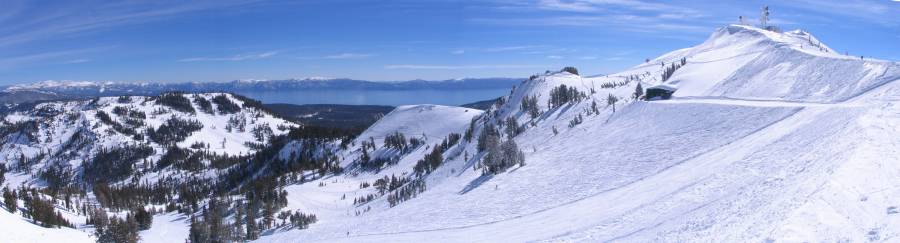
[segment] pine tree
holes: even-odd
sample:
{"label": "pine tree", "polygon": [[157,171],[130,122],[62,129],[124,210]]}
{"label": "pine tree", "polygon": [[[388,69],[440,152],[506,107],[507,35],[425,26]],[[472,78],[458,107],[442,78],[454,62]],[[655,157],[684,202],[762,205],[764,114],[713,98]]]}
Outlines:
{"label": "pine tree", "polygon": [[642,86],[639,81],[636,87],[633,96],[634,99],[639,99],[644,95],[644,91]]}
{"label": "pine tree", "polygon": [[257,210],[255,205],[258,204],[252,199],[248,198],[247,208],[246,213],[246,238],[250,240],[256,240],[259,236],[259,231],[258,226],[256,222],[256,218]]}
{"label": "pine tree", "polygon": [[607,101],[608,101],[608,105],[611,105],[613,109],[613,112],[615,112],[615,104],[618,100],[618,97],[615,96],[611,94],[609,94]]}
{"label": "pine tree", "polygon": [[15,190],[10,190],[9,188],[5,187],[3,189],[3,197],[4,207],[11,213],[15,213],[17,209],[17,202]]}

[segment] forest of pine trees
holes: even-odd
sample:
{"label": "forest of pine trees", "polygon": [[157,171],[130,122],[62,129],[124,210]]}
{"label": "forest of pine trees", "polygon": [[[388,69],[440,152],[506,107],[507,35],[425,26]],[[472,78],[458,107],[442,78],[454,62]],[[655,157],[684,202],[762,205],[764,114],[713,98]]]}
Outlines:
{"label": "forest of pine trees", "polygon": [[167,106],[174,110],[183,112],[188,113],[195,113],[195,110],[191,104],[190,100],[185,97],[183,93],[173,92],[175,93],[168,93],[162,94],[156,97],[156,104]]}
{"label": "forest of pine trees", "polygon": [[236,104],[229,99],[225,94],[221,94],[212,98],[212,102],[217,105],[216,106],[220,114],[232,114],[241,111],[241,107]]}
{"label": "forest of pine trees", "polygon": [[550,98],[548,101],[548,107],[553,108],[559,107],[570,102],[576,102],[580,101],[587,96],[574,87],[569,87],[564,84],[559,85],[551,90],[550,94]]}
{"label": "forest of pine trees", "polygon": [[133,145],[125,144],[120,147],[108,148],[102,148],[95,154],[94,159],[88,162],[83,165],[83,176],[86,182],[105,182],[121,180],[131,175],[134,171],[133,165],[137,162],[153,154],[153,149],[146,145]]}
{"label": "forest of pine trees", "polygon": [[687,64],[686,59],[687,58],[683,58],[678,61],[679,62],[674,62],[669,65],[671,66],[666,67],[661,77],[663,82],[667,81],[674,73],[676,70]]}
{"label": "forest of pine trees", "polygon": [[149,138],[160,144],[167,145],[173,145],[178,142],[182,141],[193,133],[203,128],[203,126],[199,121],[182,119],[173,115],[163,124],[156,129],[148,128],[147,133]]}
{"label": "forest of pine trees", "polygon": [[525,111],[531,118],[535,118],[539,117],[541,112],[539,107],[538,106],[537,97],[535,96],[526,96],[522,98],[520,108],[521,106],[521,110]]}

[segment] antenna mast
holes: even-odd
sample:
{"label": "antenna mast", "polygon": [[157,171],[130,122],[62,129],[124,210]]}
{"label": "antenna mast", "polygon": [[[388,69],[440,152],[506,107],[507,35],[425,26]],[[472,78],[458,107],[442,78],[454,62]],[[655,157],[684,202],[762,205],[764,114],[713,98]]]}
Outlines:
{"label": "antenna mast", "polygon": [[767,29],[768,26],[767,23],[769,19],[769,8],[767,5],[763,7],[761,17],[761,24],[764,29]]}

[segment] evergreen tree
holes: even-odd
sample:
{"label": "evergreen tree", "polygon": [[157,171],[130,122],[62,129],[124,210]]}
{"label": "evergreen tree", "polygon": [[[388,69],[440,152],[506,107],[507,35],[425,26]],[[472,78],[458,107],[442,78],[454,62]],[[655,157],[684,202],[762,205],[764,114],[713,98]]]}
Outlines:
{"label": "evergreen tree", "polygon": [[568,72],[572,74],[579,75],[579,74],[578,70],[574,67],[568,66],[569,67],[565,67],[560,71]]}
{"label": "evergreen tree", "polygon": [[15,190],[10,190],[9,188],[5,187],[4,187],[2,191],[3,195],[3,199],[4,207],[11,213],[15,213],[17,209],[17,198]]}
{"label": "evergreen tree", "polygon": [[633,98],[636,99],[640,99],[644,94],[644,90],[639,81],[638,84],[636,86],[635,91],[633,95]]}
{"label": "evergreen tree", "polygon": [[153,219],[153,215],[146,210],[142,207],[138,207],[134,212],[134,217],[137,222],[139,230],[147,230],[151,228]]}
{"label": "evergreen tree", "polygon": [[615,96],[611,94],[609,94],[607,101],[608,101],[608,105],[611,105],[613,109],[613,112],[615,112],[615,104],[618,100],[618,97]]}

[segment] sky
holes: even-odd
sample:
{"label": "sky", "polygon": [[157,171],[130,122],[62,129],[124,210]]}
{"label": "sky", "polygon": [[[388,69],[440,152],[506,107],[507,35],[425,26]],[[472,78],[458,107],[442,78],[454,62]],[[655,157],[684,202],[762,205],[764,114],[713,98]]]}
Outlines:
{"label": "sky", "polygon": [[785,30],[800,29],[808,31],[837,51],[895,61],[900,60],[900,0],[687,1],[598,0],[474,1],[411,1],[339,0],[279,1],[237,0],[196,1],[114,1],[0,0],[0,86],[49,80],[191,82],[322,77],[393,81],[418,79],[437,80],[470,77],[520,77],[573,65],[583,74],[603,74],[623,70],[670,51],[699,44],[717,28],[737,22],[740,15],[756,24],[762,6],[770,5],[771,22]]}

